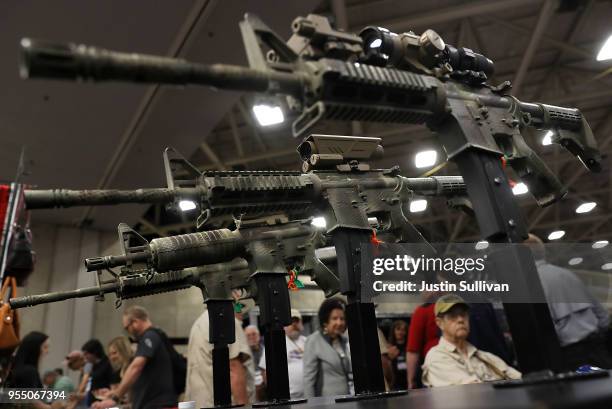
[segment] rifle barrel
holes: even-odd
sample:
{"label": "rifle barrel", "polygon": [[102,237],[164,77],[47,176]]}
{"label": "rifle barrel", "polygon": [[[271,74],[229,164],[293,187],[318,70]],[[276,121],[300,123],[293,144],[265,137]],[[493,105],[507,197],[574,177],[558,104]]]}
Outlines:
{"label": "rifle barrel", "polygon": [[467,194],[466,187],[462,176],[430,176],[432,177],[410,178],[402,178],[408,184],[409,188],[419,195],[432,196],[454,196]]}
{"label": "rifle barrel", "polygon": [[25,297],[10,298],[9,303],[11,308],[16,309],[65,300],[70,299],[87,297],[96,295],[103,293],[114,292],[118,287],[118,283],[108,283],[98,287],[96,286],[68,291],[54,292],[44,294],[24,296]]}
{"label": "rifle barrel", "polygon": [[181,59],[142,54],[118,52],[84,45],[51,43],[43,41],[24,38],[21,42],[22,59],[20,71],[21,78],[52,78],[97,81],[122,81],[142,83],[155,83],[180,85],[193,84],[210,86],[222,89],[258,92],[271,92],[295,95],[302,95],[304,79],[300,76],[288,73],[258,70],[235,65],[219,64],[210,65],[194,63]]}
{"label": "rifle barrel", "polygon": [[32,189],[26,189],[24,193],[26,206],[29,209],[37,209],[66,207],[100,205],[113,205],[127,203],[141,203],[145,204],[164,203],[170,203],[179,197],[181,198],[198,199],[198,190],[183,188],[179,189],[153,188],[151,189],[121,190],[79,190],[57,189],[42,190]]}

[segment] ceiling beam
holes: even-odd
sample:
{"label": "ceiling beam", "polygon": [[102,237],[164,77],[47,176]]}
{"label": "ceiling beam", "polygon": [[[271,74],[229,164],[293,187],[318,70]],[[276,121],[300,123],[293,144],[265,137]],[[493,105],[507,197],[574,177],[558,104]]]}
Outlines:
{"label": "ceiling beam", "polygon": [[218,170],[227,170],[227,166],[221,160],[215,152],[210,146],[207,142],[203,142],[199,145],[202,151],[209,159],[215,166]]}
{"label": "ceiling beam", "polygon": [[[421,13],[415,13],[408,16],[380,21],[370,25],[374,25],[387,28],[392,31],[399,32],[407,31],[416,28],[429,28],[429,26],[470,17],[495,13],[522,7],[532,7],[542,2],[542,0],[483,0],[479,1],[465,2],[463,4],[440,9],[432,7],[432,11]],[[363,27],[353,27],[353,31],[361,29]]]}
{"label": "ceiling beam", "polygon": [[345,31],[349,29],[348,17],[346,5],[345,0],[331,0],[332,11],[336,20],[336,27],[341,30]]}
{"label": "ceiling beam", "polygon": [[[594,57],[591,51],[560,41],[546,35],[542,35],[541,40],[546,43],[557,48],[581,57],[591,59]],[[489,16],[488,19],[497,25],[513,31],[518,34],[528,36],[532,36],[533,29],[522,26],[493,16]]]}
{"label": "ceiling beam", "polygon": [[[570,44],[574,42],[576,38],[582,31],[590,14],[592,8],[596,0],[589,0],[584,7],[577,11],[575,21],[570,27],[569,33],[566,36],[565,43]],[[565,49],[560,49],[546,76],[547,78],[551,77],[553,72],[558,71],[565,53]],[[547,87],[547,81],[544,81],[532,99],[534,100],[538,100]]]}
{"label": "ceiling beam", "polygon": [[140,218],[138,222],[149,231],[159,236],[160,237],[165,237],[167,236],[166,231],[165,231],[158,226],[147,220],[143,217],[141,218]]}
{"label": "ceiling beam", "polygon": [[540,44],[542,38],[552,16],[553,16],[557,2],[556,0],[546,0],[542,6],[535,26],[519,67],[512,82],[513,86],[513,92],[514,96],[519,94],[532,59]]}
{"label": "ceiling beam", "polygon": [[[145,92],[120,139],[118,144],[102,175],[96,187],[98,189],[108,188],[116,176],[122,165],[128,157],[130,151],[154,107],[160,94],[160,84],[155,84],[147,87]],[[212,10],[216,5],[216,1],[197,0],[191,9],[185,21],[179,29],[166,55],[168,57],[180,57],[186,52],[201,26],[206,19],[206,12]],[[79,224],[90,218],[95,207],[89,206],[84,209]]]}
{"label": "ceiling beam", "polygon": [[235,118],[232,109],[228,113],[228,121],[230,125],[231,130],[235,146],[239,157],[244,157],[244,152],[239,132],[237,127]]}

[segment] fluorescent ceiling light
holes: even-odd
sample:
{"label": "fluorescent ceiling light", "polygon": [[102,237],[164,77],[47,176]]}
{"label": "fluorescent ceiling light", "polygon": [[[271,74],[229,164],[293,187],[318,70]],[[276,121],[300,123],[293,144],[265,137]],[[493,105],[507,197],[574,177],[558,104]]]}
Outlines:
{"label": "fluorescent ceiling light", "polygon": [[575,209],[576,213],[587,213],[591,211],[595,208],[597,204],[594,202],[587,202],[582,204]]}
{"label": "fluorescent ceiling light", "polygon": [[258,122],[262,126],[269,126],[281,123],[284,121],[284,116],[282,110],[279,106],[273,106],[261,104],[253,106],[253,112]]}
{"label": "fluorescent ceiling light", "polygon": [[593,249],[598,249],[606,247],[609,243],[609,241],[607,240],[600,240],[595,242],[594,242],[592,246]]}
{"label": "fluorescent ceiling light", "polygon": [[561,238],[565,235],[565,231],[561,230],[551,232],[548,236],[548,240],[557,240]]}
{"label": "fluorescent ceiling light", "polygon": [[515,185],[512,189],[514,195],[520,195],[524,194],[528,192],[528,186],[521,182],[516,184]]}
{"label": "fluorescent ceiling light", "polygon": [[414,200],[410,202],[410,212],[413,213],[422,212],[426,210],[427,206],[427,200],[423,199],[417,199],[419,200]]}
{"label": "fluorescent ceiling light", "polygon": [[570,259],[568,262],[569,265],[574,266],[579,264],[582,263],[583,259],[583,258],[580,257],[577,257]]}
{"label": "fluorescent ceiling light", "polygon": [[612,35],[610,35],[600,50],[596,58],[597,61],[601,61],[608,60],[612,59]]}
{"label": "fluorescent ceiling light", "polygon": [[546,133],[542,140],[542,145],[547,146],[552,144],[552,140],[553,132],[550,130],[546,132]]}
{"label": "fluorescent ceiling light", "polygon": [[311,224],[316,227],[323,228],[327,227],[326,226],[326,221],[324,217],[314,217],[312,220]]}
{"label": "fluorescent ceiling light", "polygon": [[425,151],[419,152],[415,155],[415,166],[418,168],[422,168],[429,167],[433,166],[436,162],[437,158],[437,152],[434,150]]}
{"label": "fluorescent ceiling light", "polygon": [[192,210],[196,208],[196,205],[194,201],[188,200],[181,200],[179,203],[179,208],[183,211],[187,211]]}
{"label": "fluorescent ceiling light", "polygon": [[489,247],[489,242],[487,241],[478,241],[475,246],[475,249],[478,250],[483,250]]}

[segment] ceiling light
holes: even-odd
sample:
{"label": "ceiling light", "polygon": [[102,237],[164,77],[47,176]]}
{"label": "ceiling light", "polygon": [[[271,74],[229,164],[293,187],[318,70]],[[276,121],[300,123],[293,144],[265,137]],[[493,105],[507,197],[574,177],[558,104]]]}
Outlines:
{"label": "ceiling light", "polygon": [[475,249],[478,250],[483,250],[489,247],[489,243],[490,242],[482,240],[484,241],[478,241],[475,246]]}
{"label": "ceiling light", "polygon": [[586,202],[577,207],[575,211],[577,213],[587,213],[591,211],[595,208],[597,204],[594,202]]}
{"label": "ceiling light", "polygon": [[437,158],[437,152],[434,150],[424,151],[420,152],[415,155],[415,166],[418,168],[422,168],[429,167],[433,166],[436,162]]}
{"label": "ceiling light", "polygon": [[592,246],[593,249],[598,249],[606,247],[609,243],[609,241],[607,240],[600,240],[595,242],[594,242]]}
{"label": "ceiling light", "polygon": [[583,258],[580,257],[577,257],[570,259],[568,262],[569,265],[574,266],[579,264],[582,263],[583,259]]}
{"label": "ceiling light", "polygon": [[269,126],[281,123],[284,121],[284,116],[282,110],[279,106],[273,106],[261,104],[253,106],[253,112],[258,122],[262,126]]}
{"label": "ceiling light", "polygon": [[600,267],[604,270],[611,270],[612,268],[612,263],[607,263],[601,266],[603,267]]}
{"label": "ceiling light", "polygon": [[196,205],[194,201],[188,200],[181,200],[179,203],[179,208],[183,211],[188,211],[192,210],[196,208]]}
{"label": "ceiling light", "polygon": [[514,195],[520,195],[524,194],[528,192],[528,186],[521,182],[518,183],[513,186],[512,190]]}
{"label": "ceiling light", "polygon": [[427,207],[427,200],[423,199],[417,199],[419,200],[414,200],[410,202],[410,212],[412,213],[416,213],[425,211]]}
{"label": "ceiling light", "polygon": [[324,217],[314,217],[311,222],[312,225],[319,228],[325,228],[326,226],[326,221]]}
{"label": "ceiling light", "polygon": [[601,61],[608,60],[612,59],[612,35],[610,35],[600,50],[596,58],[597,61]]}
{"label": "ceiling light", "polygon": [[561,230],[551,232],[548,236],[548,240],[557,240],[561,238],[565,235],[565,231]]}
{"label": "ceiling light", "polygon": [[553,132],[550,130],[546,132],[546,133],[542,140],[542,145],[547,146],[552,144],[552,140]]}

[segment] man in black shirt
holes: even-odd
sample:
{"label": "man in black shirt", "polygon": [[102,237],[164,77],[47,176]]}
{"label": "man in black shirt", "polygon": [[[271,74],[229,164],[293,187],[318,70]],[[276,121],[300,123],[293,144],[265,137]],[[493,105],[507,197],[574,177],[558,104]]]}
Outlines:
{"label": "man in black shirt", "polygon": [[113,373],[112,365],[110,363],[104,351],[104,348],[98,339],[91,339],[83,345],[81,349],[86,362],[90,363],[92,367],[89,378],[91,382],[89,395],[87,398],[86,402],[90,403],[94,401],[95,399],[94,395],[96,390],[109,388],[111,384]]}
{"label": "man in black shirt", "polygon": [[131,306],[126,309],[123,315],[123,327],[129,334],[138,340],[138,346],[133,360],[127,369],[117,389],[109,393],[104,400],[93,405],[93,409],[103,409],[115,406],[129,390],[133,409],[158,409],[176,407],[177,403],[177,396],[174,389],[172,363],[168,349],[158,333],[154,329],[147,312],[143,307]]}

